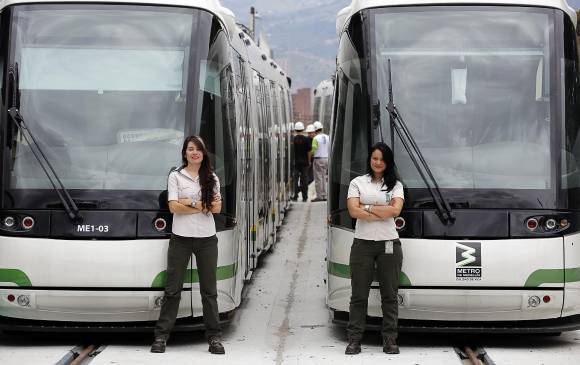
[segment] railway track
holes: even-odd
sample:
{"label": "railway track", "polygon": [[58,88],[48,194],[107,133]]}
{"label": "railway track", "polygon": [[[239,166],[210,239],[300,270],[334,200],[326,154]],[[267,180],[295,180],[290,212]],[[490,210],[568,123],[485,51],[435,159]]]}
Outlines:
{"label": "railway track", "polygon": [[462,346],[458,347],[453,348],[464,365],[495,365],[495,363],[489,356],[483,347],[467,346]]}
{"label": "railway track", "polygon": [[87,365],[99,354],[106,348],[106,346],[100,345],[93,345],[83,345],[75,346],[64,355],[55,365]]}

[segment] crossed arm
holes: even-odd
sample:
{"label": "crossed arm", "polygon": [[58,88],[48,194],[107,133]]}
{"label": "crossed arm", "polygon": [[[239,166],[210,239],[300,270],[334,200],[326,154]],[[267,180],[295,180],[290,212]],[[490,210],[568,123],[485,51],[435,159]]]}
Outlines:
{"label": "crossed arm", "polygon": [[189,198],[181,198],[177,200],[172,200],[168,202],[170,212],[176,214],[185,214],[208,213],[210,212],[215,214],[220,213],[222,204],[221,199],[219,195],[215,195],[212,204],[212,208],[208,211],[204,211],[201,201],[196,201],[193,207],[191,205],[194,201]]}
{"label": "crossed arm", "polygon": [[353,198],[355,197],[347,199],[347,206],[349,214],[352,218],[370,221],[377,221],[389,218],[393,218],[399,216],[403,206],[404,201],[400,198],[392,198],[388,205],[370,205],[370,210],[365,210],[365,205],[360,203],[360,198]]}

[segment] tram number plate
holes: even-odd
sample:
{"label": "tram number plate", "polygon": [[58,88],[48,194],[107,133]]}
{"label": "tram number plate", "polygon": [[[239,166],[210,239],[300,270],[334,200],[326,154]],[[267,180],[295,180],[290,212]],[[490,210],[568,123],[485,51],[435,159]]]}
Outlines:
{"label": "tram number plate", "polygon": [[77,232],[85,232],[92,233],[94,232],[105,233],[109,232],[109,225],[77,225]]}

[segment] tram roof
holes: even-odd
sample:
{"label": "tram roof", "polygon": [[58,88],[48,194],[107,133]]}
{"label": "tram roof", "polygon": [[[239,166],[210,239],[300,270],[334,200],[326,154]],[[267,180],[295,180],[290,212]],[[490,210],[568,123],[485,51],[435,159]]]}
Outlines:
{"label": "tram roof", "polygon": [[338,12],[337,16],[336,27],[337,35],[340,36],[347,21],[351,16],[364,9],[380,7],[403,6],[426,5],[506,5],[546,7],[560,9],[567,13],[570,17],[576,27],[577,19],[575,11],[565,0],[352,0],[351,4]]}
{"label": "tram roof", "polygon": [[124,4],[157,5],[164,5],[185,7],[203,9],[215,14],[226,26],[228,28],[228,32],[235,34],[235,30],[236,26],[234,13],[229,9],[222,6],[219,0],[199,0],[195,1],[187,0],[95,0],[91,1],[81,0],[0,0],[0,10],[10,5],[27,4],[52,3],[85,3]]}
{"label": "tram roof", "polygon": [[[13,5],[23,4],[64,3],[89,3],[112,4],[128,4],[156,6],[172,6],[193,8],[205,10],[217,16],[225,26],[229,37],[232,41],[232,45],[239,51],[241,44],[238,35],[244,31],[237,25],[234,13],[229,9],[221,5],[220,0],[198,0],[194,1],[190,0],[94,0],[90,1],[86,0],[0,0],[0,9]],[[263,61],[274,69],[270,72],[266,72],[271,79],[281,82],[285,80],[290,84],[290,79],[274,60],[267,56],[261,48],[248,36],[250,42],[248,50],[249,54],[257,53],[266,55],[267,59]],[[269,67],[258,67],[263,72]],[[258,62],[253,63],[258,64]]]}
{"label": "tram roof", "polygon": [[332,95],[334,86],[333,82],[330,78],[325,80],[321,81],[315,88],[313,92],[315,96],[319,96]]}

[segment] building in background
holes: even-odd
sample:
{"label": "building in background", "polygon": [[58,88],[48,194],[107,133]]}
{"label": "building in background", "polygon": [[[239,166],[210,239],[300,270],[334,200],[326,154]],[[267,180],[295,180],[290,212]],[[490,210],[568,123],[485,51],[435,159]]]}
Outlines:
{"label": "building in background", "polygon": [[298,89],[296,93],[292,95],[293,108],[294,118],[294,122],[301,121],[301,122],[309,124],[313,122],[312,115],[312,88],[302,88]]}

